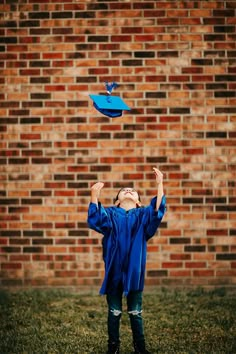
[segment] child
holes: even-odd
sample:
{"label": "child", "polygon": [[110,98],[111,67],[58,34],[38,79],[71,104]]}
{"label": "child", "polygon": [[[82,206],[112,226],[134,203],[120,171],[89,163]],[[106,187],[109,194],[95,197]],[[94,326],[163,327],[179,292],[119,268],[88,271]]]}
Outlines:
{"label": "child", "polygon": [[163,174],[156,168],[154,168],[157,185],[157,196],[152,199],[150,205],[146,207],[142,207],[138,193],[132,188],[123,188],[119,191],[115,201],[115,206],[104,208],[98,200],[104,183],[100,182],[94,184],[91,189],[91,200],[88,212],[88,223],[90,228],[102,234],[103,256],[105,267],[105,275],[102,286],[100,290],[100,294],[106,294],[108,307],[108,353],[119,353],[119,347],[120,343],[119,334],[119,328],[122,311],[122,298],[123,292],[127,299],[127,307],[132,330],[135,353],[149,353],[145,347],[145,342],[142,317],[142,293],[144,286],[144,278],[145,274],[147,242],[155,233],[164,215],[166,200],[163,191]]}

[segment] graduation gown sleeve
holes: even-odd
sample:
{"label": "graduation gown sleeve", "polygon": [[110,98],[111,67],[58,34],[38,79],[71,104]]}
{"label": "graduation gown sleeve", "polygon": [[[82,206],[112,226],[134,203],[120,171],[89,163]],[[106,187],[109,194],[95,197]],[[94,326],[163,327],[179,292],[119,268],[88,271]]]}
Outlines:
{"label": "graduation gown sleeve", "polygon": [[148,240],[155,235],[156,232],[161,222],[166,210],[166,198],[164,194],[163,196],[159,208],[157,211],[155,210],[156,204],[156,200],[157,198],[155,197],[152,199],[150,204],[146,209],[144,216],[144,220],[143,220],[145,227],[145,232],[146,240]]}
{"label": "graduation gown sleeve", "polygon": [[104,235],[108,233],[112,229],[112,225],[109,214],[107,212],[100,202],[97,204],[91,202],[89,205],[88,214],[88,219],[87,219],[89,227],[94,230]]}

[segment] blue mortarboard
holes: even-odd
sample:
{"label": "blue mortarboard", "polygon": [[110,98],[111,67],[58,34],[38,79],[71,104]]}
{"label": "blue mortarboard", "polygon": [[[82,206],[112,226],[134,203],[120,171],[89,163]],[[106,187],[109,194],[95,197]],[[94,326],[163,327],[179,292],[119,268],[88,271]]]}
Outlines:
{"label": "blue mortarboard", "polygon": [[106,116],[112,118],[114,118],[122,116],[123,110],[130,110],[130,109],[119,96],[111,96],[111,92],[114,87],[118,87],[116,83],[113,83],[109,86],[106,82],[106,86],[108,95],[89,95],[93,101],[93,104],[96,109],[101,113]]}

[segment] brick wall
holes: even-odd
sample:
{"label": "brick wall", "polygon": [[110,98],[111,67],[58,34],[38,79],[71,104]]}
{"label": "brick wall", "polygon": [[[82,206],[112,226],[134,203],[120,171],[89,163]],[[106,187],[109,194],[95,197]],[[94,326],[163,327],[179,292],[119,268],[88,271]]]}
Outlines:
{"label": "brick wall", "polygon": [[[3,0],[0,6],[0,164],[0,229],[1,264],[0,268],[1,286],[98,286],[103,276],[103,266],[101,254],[101,236],[88,230],[86,220],[91,184],[100,179],[106,183],[101,199],[104,205],[110,205],[119,186],[132,185],[139,190],[145,205],[155,193],[155,180],[151,168],[156,165],[164,172],[168,211],[159,231],[149,244],[146,285],[215,286],[236,286],[236,190],[235,186],[236,154],[236,1],[87,1],[66,0],[62,1],[28,0],[15,1]],[[120,118],[112,120],[101,115],[93,107],[88,94],[104,93],[104,81],[117,81],[120,85],[115,94],[119,94],[132,109]]]}

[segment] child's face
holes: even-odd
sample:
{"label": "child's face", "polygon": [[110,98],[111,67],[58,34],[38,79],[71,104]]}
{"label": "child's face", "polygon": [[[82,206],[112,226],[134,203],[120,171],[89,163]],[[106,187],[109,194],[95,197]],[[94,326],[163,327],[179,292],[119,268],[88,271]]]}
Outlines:
{"label": "child's face", "polygon": [[134,201],[135,203],[139,200],[139,196],[136,190],[132,188],[128,188],[129,187],[125,188],[122,188],[119,193],[118,198],[119,201],[121,202],[125,200],[126,199],[130,199]]}

